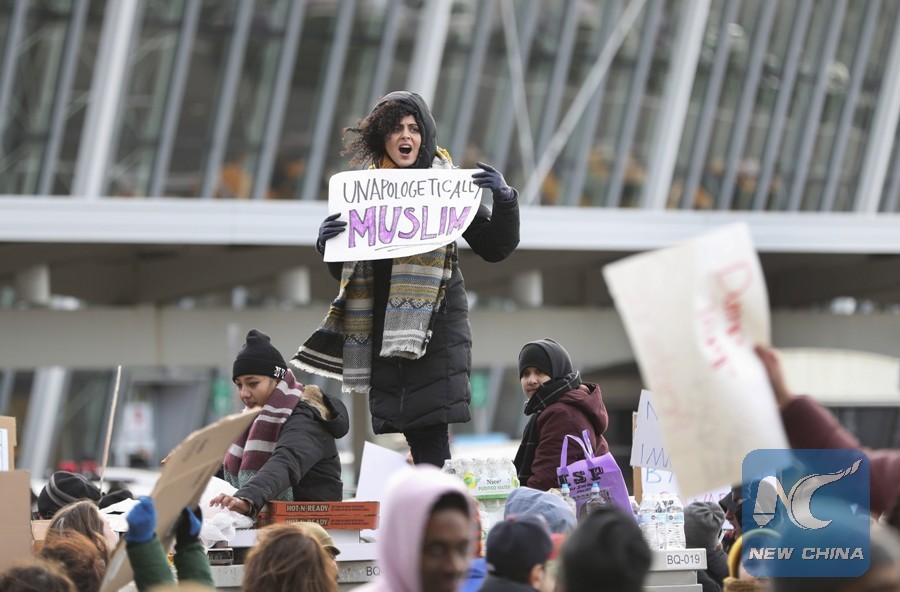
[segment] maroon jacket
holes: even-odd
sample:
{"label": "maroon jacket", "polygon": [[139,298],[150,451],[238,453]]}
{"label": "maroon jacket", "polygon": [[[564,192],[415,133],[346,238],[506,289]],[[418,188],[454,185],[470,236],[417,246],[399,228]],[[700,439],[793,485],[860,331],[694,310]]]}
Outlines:
{"label": "maroon jacket", "polygon": [[[523,486],[545,491],[558,486],[557,472],[563,440],[566,435],[581,436],[582,431],[586,429],[592,433],[591,443],[596,456],[608,453],[608,445],[603,435],[608,425],[608,417],[598,384],[586,383],[563,395],[554,403],[541,412],[537,420],[538,435],[539,439],[531,469],[533,474]],[[577,444],[569,442],[567,465],[584,457],[583,452]]]}
{"label": "maroon jacket", "polygon": [[781,414],[786,433],[792,449],[859,449],[865,452],[870,462],[870,511],[877,515],[890,510],[900,494],[900,450],[896,449],[875,450],[864,448],[855,436],[841,426],[837,419],[832,413],[809,397],[796,397],[781,410]]}

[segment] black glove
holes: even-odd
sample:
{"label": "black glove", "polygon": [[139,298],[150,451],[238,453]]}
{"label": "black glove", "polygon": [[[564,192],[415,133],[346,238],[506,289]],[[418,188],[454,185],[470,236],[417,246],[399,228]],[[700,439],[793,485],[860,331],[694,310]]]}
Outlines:
{"label": "black glove", "polygon": [[179,549],[197,540],[202,526],[202,514],[199,507],[192,509],[186,506],[182,511],[181,515],[178,520],[176,531],[176,549]]}
{"label": "black glove", "polygon": [[480,187],[491,189],[494,201],[503,202],[510,202],[514,200],[516,196],[515,190],[506,183],[502,174],[498,170],[487,164],[477,161],[476,165],[481,168],[484,172],[477,172],[472,175],[474,183]]}
{"label": "black glove", "polygon": [[330,239],[345,231],[347,223],[336,219],[342,214],[336,213],[325,218],[320,226],[316,246],[317,251],[321,254],[324,254],[325,246],[325,242]]}

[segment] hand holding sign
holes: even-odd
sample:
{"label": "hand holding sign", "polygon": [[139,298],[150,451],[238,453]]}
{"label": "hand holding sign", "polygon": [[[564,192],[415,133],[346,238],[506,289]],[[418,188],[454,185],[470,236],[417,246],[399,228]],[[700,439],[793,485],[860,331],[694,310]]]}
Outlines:
{"label": "hand holding sign", "polygon": [[326,217],[320,226],[316,247],[320,253],[324,253],[325,247],[325,242],[330,239],[345,231],[347,223],[337,219],[341,215],[339,211]]}
{"label": "hand holding sign", "polygon": [[[473,178],[473,170],[459,169],[371,169],[364,171],[349,171],[336,174],[329,180],[329,210],[331,214],[320,227],[320,241],[328,241],[324,258],[326,262],[371,260],[403,257],[425,253],[456,241],[474,219],[480,205],[481,188]],[[506,184],[495,170],[490,184],[500,189]]]}
{"label": "hand holding sign", "polygon": [[740,465],[746,453],[758,448],[786,448],[787,444],[765,371],[753,350],[753,345],[769,343],[768,304],[763,274],[746,225],[726,226],[682,244],[632,257],[605,267],[604,274],[632,344],[646,385],[653,391],[663,439],[683,494],[689,497],[741,479]]}

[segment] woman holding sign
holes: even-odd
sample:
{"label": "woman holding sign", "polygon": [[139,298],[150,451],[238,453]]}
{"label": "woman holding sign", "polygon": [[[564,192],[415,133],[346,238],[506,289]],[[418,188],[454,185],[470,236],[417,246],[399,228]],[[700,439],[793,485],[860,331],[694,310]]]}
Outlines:
{"label": "woman holding sign", "polygon": [[[368,392],[374,433],[403,432],[415,463],[442,465],[449,456],[448,424],[469,421],[471,341],[466,292],[459,266],[455,241],[427,253],[409,257],[328,264],[331,275],[342,282],[340,292],[322,326],[301,346],[291,363],[305,370],[343,380],[344,391]],[[453,169],[450,154],[436,144],[436,123],[424,99],[415,93],[396,91],[382,98],[368,116],[346,131],[351,138],[343,153],[353,155],[352,165],[370,164],[370,168]],[[495,168],[478,162],[482,170],[473,174],[473,183],[493,191],[493,211],[482,204],[463,237],[477,255],[490,262],[499,262],[511,254],[519,242],[518,194]],[[346,222],[335,214],[327,217],[320,227],[317,250],[324,255],[326,242],[346,230]],[[421,322],[424,310],[428,321]]]}

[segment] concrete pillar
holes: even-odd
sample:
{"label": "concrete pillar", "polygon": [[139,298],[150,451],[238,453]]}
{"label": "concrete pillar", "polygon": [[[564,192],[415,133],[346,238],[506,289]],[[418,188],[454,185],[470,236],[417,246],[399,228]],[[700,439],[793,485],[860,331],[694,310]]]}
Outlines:
{"label": "concrete pillar", "polygon": [[433,101],[440,71],[453,3],[446,0],[427,0],[421,12],[422,17],[417,36],[407,83],[406,90],[416,92],[422,96],[429,105],[433,105]]}
{"label": "concrete pillar", "polygon": [[310,271],[308,267],[304,266],[300,266],[281,273],[278,277],[277,282],[277,293],[279,298],[283,301],[288,301],[293,304],[306,306],[311,302],[310,289]]}
{"label": "concrete pillar", "polygon": [[18,299],[25,302],[47,306],[50,304],[50,271],[48,265],[36,265],[17,272],[15,276],[14,283]]}
{"label": "concrete pillar", "polygon": [[62,414],[68,375],[64,367],[55,366],[36,369],[35,373],[23,433],[21,453],[18,468],[29,471],[33,478],[40,478],[46,475],[56,437],[59,418]]}
{"label": "concrete pillar", "polygon": [[527,307],[541,307],[543,304],[543,282],[541,270],[534,270],[519,274],[513,279],[512,286],[513,296],[518,303]]}

